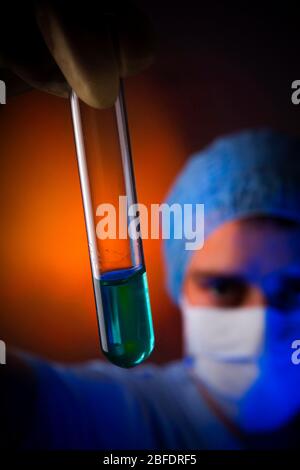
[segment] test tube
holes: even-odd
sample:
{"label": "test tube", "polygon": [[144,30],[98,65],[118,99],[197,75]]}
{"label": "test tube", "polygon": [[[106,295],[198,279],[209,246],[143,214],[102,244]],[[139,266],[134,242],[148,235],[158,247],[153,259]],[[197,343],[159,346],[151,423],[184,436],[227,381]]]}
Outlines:
{"label": "test tube", "polygon": [[101,110],[93,108],[82,102],[73,90],[70,96],[72,117],[82,198],[84,211],[99,331],[102,351],[109,361],[118,366],[128,368],[139,364],[150,355],[154,347],[154,335],[147,279],[139,224],[133,214],[137,200],[123,88],[121,82],[118,96],[114,106],[108,109]]}

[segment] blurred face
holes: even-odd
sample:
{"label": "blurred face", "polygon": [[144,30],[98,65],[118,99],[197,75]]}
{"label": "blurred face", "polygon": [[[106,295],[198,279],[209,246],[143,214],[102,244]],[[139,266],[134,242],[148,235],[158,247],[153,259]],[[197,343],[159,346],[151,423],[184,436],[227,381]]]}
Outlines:
{"label": "blurred face", "polygon": [[240,221],[228,222],[215,231],[206,241],[202,250],[195,251],[188,266],[183,286],[183,293],[188,302],[193,306],[220,307],[227,308],[261,306],[271,305],[281,309],[292,309],[300,307],[300,226],[265,218],[251,218]]}
{"label": "blurred face", "polygon": [[192,359],[192,373],[243,430],[249,432],[260,432],[280,427],[300,411],[299,380],[300,369],[291,362],[291,345],[295,339],[300,339],[300,229],[298,225],[267,218],[254,218],[246,220],[226,223],[208,238],[202,250],[194,252],[188,266],[183,286],[182,307],[185,355]]}

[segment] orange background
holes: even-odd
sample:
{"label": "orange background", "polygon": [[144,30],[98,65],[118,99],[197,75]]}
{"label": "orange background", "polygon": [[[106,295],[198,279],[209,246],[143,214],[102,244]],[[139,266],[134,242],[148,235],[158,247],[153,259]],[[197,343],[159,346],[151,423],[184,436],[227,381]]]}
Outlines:
{"label": "orange background", "polygon": [[[1,159],[0,179],[2,204],[1,219],[1,282],[0,286],[1,302],[0,337],[10,345],[41,354],[51,359],[71,361],[100,356],[98,334],[78,174],[69,105],[66,100],[34,91],[10,99],[7,105],[1,107],[0,117],[1,137],[0,145]],[[148,204],[161,202],[169,185],[185,157],[186,153],[174,114],[169,112],[168,107],[150,81],[132,79],[127,82],[126,95],[139,201]],[[180,317],[165,293],[160,241],[145,240],[144,247],[156,336],[156,349],[150,360],[161,362],[180,354]]]}

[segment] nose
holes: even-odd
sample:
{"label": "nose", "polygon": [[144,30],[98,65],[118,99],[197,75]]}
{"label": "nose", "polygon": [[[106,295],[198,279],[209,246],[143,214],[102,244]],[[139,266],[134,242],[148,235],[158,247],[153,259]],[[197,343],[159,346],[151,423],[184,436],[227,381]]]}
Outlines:
{"label": "nose", "polygon": [[243,306],[248,307],[258,306],[265,307],[267,304],[267,299],[263,288],[260,286],[256,284],[251,284],[248,289],[247,295],[245,297],[243,304]]}

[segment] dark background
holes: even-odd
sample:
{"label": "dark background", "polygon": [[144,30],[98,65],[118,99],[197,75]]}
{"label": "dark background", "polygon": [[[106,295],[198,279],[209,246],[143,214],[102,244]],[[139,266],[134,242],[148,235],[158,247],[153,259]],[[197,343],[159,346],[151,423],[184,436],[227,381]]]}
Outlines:
{"label": "dark background", "polygon": [[[126,95],[139,199],[146,204],[161,202],[174,177],[190,154],[202,148],[217,136],[244,128],[268,126],[291,133],[299,133],[300,108],[291,103],[291,82],[300,79],[298,17],[295,7],[286,2],[280,2],[280,6],[268,3],[233,4],[187,0],[183,2],[150,0],[139,2],[152,20],[158,37],[157,59],[151,69],[136,77],[126,80]],[[0,245],[2,265],[0,289],[1,301],[0,338],[11,345],[38,353],[52,359],[70,361],[100,356],[89,264],[69,108],[66,100],[34,91],[10,99],[7,105],[0,107],[0,143],[1,165],[0,171],[1,223]],[[165,291],[160,243],[146,239],[144,243],[156,333],[156,348],[151,359],[158,363],[181,357],[180,315],[176,307],[172,305]]]}

